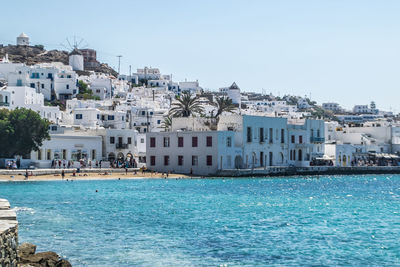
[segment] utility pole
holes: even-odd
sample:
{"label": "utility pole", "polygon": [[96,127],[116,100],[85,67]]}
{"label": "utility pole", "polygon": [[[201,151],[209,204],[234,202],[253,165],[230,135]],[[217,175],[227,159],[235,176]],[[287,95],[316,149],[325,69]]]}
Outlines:
{"label": "utility pole", "polygon": [[120,62],[122,55],[118,55],[117,58],[118,56],[118,74],[120,74]]}

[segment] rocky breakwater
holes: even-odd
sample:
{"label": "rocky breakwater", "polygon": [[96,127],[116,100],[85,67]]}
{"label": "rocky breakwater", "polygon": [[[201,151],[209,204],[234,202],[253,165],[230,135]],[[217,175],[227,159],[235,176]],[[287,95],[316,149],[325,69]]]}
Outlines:
{"label": "rocky breakwater", "polygon": [[61,258],[59,255],[54,252],[49,251],[47,252],[42,252],[36,253],[36,245],[28,243],[23,243],[18,247],[19,267],[72,267],[70,263],[66,260]]}
{"label": "rocky breakwater", "polygon": [[54,252],[42,252],[36,253],[36,245],[28,243],[24,243],[18,247],[18,223],[15,211],[10,209],[10,203],[4,199],[0,199],[0,267],[71,267],[71,264],[66,260],[62,258]]}
{"label": "rocky breakwater", "polygon": [[8,201],[4,199],[0,199],[0,266],[5,267],[16,267],[18,263],[17,247],[18,245],[18,224],[15,211],[10,210],[10,205]]}

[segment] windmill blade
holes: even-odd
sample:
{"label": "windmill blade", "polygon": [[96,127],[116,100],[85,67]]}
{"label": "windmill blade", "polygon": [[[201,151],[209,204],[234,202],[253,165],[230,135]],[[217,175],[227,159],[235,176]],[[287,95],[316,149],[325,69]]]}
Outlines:
{"label": "windmill blade", "polygon": [[67,37],[66,40],[68,43],[70,47],[70,50],[73,50],[73,47],[69,41]]}

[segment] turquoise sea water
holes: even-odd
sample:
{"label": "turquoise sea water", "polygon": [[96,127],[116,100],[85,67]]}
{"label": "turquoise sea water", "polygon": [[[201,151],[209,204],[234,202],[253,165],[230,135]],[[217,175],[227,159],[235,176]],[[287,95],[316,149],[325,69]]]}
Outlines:
{"label": "turquoise sea water", "polygon": [[313,178],[236,179],[144,180],[24,182],[0,183],[0,198],[7,198],[16,209],[20,225],[20,242],[31,242],[37,244],[40,251],[53,250],[69,259],[73,266],[297,266],[400,266],[400,175],[375,175],[371,176],[337,176]]}

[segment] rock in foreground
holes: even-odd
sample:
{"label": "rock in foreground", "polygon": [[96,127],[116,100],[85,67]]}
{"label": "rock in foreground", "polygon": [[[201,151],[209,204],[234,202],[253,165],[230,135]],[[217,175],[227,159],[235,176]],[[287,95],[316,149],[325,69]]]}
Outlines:
{"label": "rock in foreground", "polygon": [[44,252],[36,253],[36,245],[28,243],[23,243],[18,247],[19,265],[21,267],[72,267],[70,263],[66,260],[61,258],[59,255],[54,252]]}

